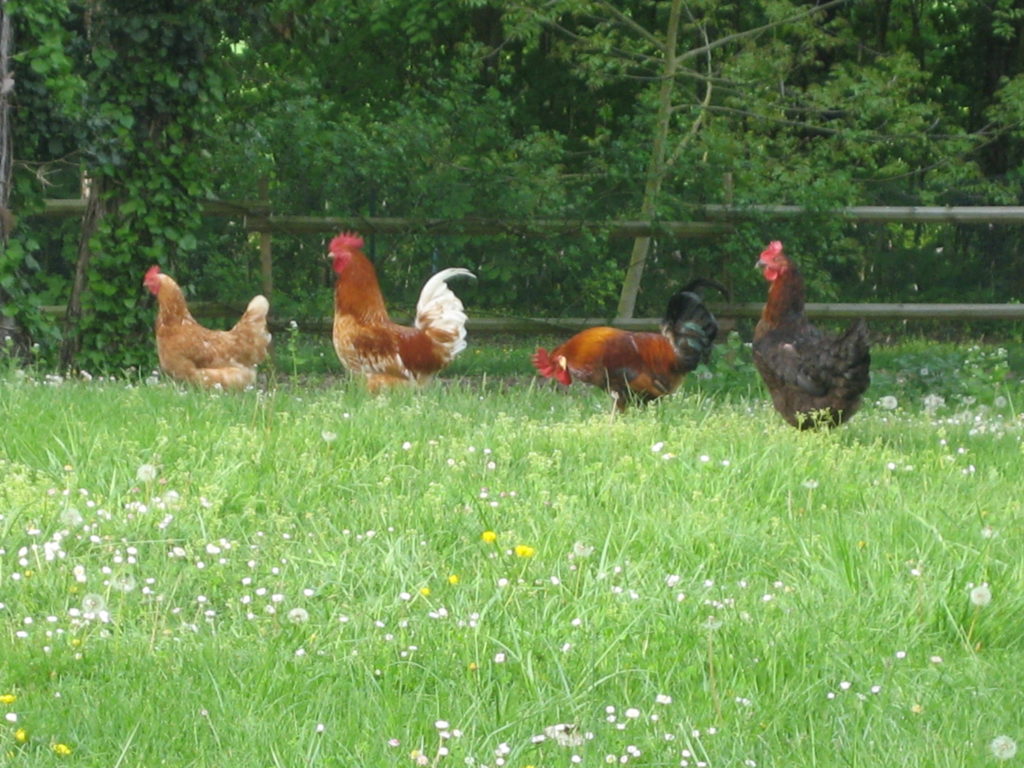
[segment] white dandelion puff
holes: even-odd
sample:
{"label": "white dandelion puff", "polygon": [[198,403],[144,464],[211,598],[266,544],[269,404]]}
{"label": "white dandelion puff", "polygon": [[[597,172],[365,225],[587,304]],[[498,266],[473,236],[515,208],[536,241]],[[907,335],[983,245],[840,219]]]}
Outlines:
{"label": "white dandelion puff", "polygon": [[106,604],[104,599],[100,594],[90,593],[83,596],[81,606],[83,613],[88,614],[94,614],[106,610]]}
{"label": "white dandelion puff", "polygon": [[1012,738],[1006,735],[999,735],[992,740],[989,745],[990,750],[995,757],[999,760],[1010,760],[1017,754],[1017,744]]}
{"label": "white dandelion puff", "polygon": [[990,604],[992,599],[991,589],[986,582],[974,587],[970,592],[970,602],[977,607],[984,607]]}
{"label": "white dandelion puff", "polygon": [[569,747],[581,746],[585,740],[583,734],[579,732],[578,727],[574,724],[560,723],[543,728],[543,737],[553,740],[558,746]]}
{"label": "white dandelion puff", "polygon": [[146,463],[138,467],[136,475],[136,479],[140,482],[145,483],[149,483],[156,479],[158,472],[157,468],[154,465]]}
{"label": "white dandelion puff", "polygon": [[583,542],[578,541],[573,544],[572,553],[574,557],[583,558],[588,557],[593,554],[595,548],[592,546],[584,544]]}

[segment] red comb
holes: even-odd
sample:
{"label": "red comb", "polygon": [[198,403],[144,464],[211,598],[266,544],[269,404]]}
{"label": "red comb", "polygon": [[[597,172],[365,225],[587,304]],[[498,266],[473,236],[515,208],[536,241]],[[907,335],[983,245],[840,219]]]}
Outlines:
{"label": "red comb", "polygon": [[157,276],[161,273],[159,266],[153,265],[147,271],[144,277],[144,282],[148,282]]}
{"label": "red comb", "polygon": [[356,233],[352,232],[343,232],[333,238],[330,244],[330,252],[336,254],[341,252],[354,250],[362,248],[364,243],[363,238]]}
{"label": "red comb", "polygon": [[771,241],[767,247],[762,254],[772,256],[776,255],[782,252],[783,248],[782,242],[778,240],[774,240],[776,241]]}

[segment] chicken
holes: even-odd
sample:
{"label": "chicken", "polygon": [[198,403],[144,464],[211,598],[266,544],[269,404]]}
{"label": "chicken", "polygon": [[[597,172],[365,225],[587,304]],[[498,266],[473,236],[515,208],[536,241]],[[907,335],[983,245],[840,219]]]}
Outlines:
{"label": "chicken", "polygon": [[260,294],[253,298],[239,321],[228,331],[210,330],[197,323],[190,313],[181,290],[176,282],[154,265],[145,274],[143,285],[156,296],[158,308],[155,326],[156,345],[161,368],[172,377],[209,388],[242,389],[254,383],[256,376],[255,367],[266,357],[271,337],[267,330],[268,300]]}
{"label": "chicken", "polygon": [[854,415],[870,382],[870,358],[867,326],[862,318],[837,337],[826,335],[809,322],[804,313],[804,281],[795,263],[785,255],[781,241],[774,241],[761,253],[757,264],[770,284],[768,298],[754,332],[753,353],[754,362],[771,395],[774,407],[788,423],[800,429],[838,426]]}
{"label": "chicken", "polygon": [[613,408],[623,412],[631,399],[645,403],[672,393],[678,388],[685,375],[710,358],[711,347],[718,330],[717,321],[694,290],[702,286],[712,286],[725,293],[725,288],[715,281],[698,278],[671,296],[659,332],[632,332],[604,326],[585,329],[551,351],[539,347],[532,357],[533,365],[541,375],[567,385],[576,379],[608,391],[613,399]]}
{"label": "chicken", "polygon": [[423,287],[416,308],[415,327],[400,326],[390,320],[379,286],[374,267],[362,251],[363,239],[354,233],[341,233],[330,242],[330,254],[336,275],[333,344],[341,364],[352,373],[365,377],[368,388],[373,392],[398,385],[424,385],[466,347],[466,315],[462,303],[448,287],[445,281],[458,276],[476,277],[468,269],[447,268],[430,277]]}

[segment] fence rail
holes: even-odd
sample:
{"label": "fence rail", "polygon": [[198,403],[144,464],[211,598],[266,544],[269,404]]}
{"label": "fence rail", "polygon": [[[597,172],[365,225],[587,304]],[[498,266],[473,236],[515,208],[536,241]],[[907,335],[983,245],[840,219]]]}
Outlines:
{"label": "fence rail", "polygon": [[[869,320],[943,320],[958,321],[981,320],[1024,321],[1024,304],[905,304],[807,303],[805,312],[811,319],[838,320],[862,317]],[[574,332],[588,327],[607,325],[635,331],[657,330],[660,318],[567,317],[561,318],[516,317],[483,317],[470,314],[466,330],[476,333],[504,333],[513,334]],[[741,303],[709,303],[709,307],[726,328],[734,325],[736,320],[759,317],[763,306],[761,302]],[[238,318],[245,311],[243,303],[191,302],[189,307],[196,318]],[[326,316],[303,322],[303,331],[330,332],[333,318]],[[280,331],[287,327],[287,320],[274,317],[272,308],[271,325],[273,330]],[[66,311],[63,305],[40,306],[42,312],[58,315]],[[413,318],[396,313],[396,322],[411,323]]]}
{"label": "fence rail", "polygon": [[[814,211],[801,206],[773,205],[730,206],[722,205],[697,205],[691,210],[710,221],[628,221],[459,219],[378,217],[316,217],[273,214],[268,200],[231,201],[212,200],[203,202],[204,215],[242,219],[247,229],[261,233],[261,264],[265,294],[271,295],[272,269],[269,238],[271,234],[333,232],[353,228],[367,234],[431,233],[440,235],[533,234],[569,235],[600,231],[610,237],[629,238],[641,236],[710,237],[731,232],[731,222],[751,218],[781,218],[838,216],[856,222],[939,222],[963,224],[1024,225],[1024,206],[855,206],[834,210]],[[890,320],[1024,320],[1024,304],[930,304],[898,303],[874,304],[838,303],[809,303],[805,309],[811,318],[838,319],[859,317]],[[657,328],[657,318],[484,318],[471,316],[467,328],[479,332],[505,332],[564,331],[605,324],[631,329]],[[38,215],[52,217],[78,217],[86,211],[84,199],[47,199]],[[711,304],[713,311],[725,321],[759,316],[762,303]],[[240,315],[244,306],[196,302],[191,305],[196,317],[227,317]],[[64,307],[43,307],[43,311],[63,313]],[[329,318],[315,323],[329,329]]]}
{"label": "fence rail", "polygon": [[[526,232],[544,232],[573,234],[590,230],[608,230],[611,237],[633,237],[651,234],[670,234],[680,236],[708,236],[727,232],[731,229],[726,222],[755,218],[839,217],[858,222],[903,222],[1017,225],[1024,225],[1024,206],[852,206],[839,209],[815,210],[793,205],[754,205],[744,206],[709,204],[691,207],[693,214],[713,221],[602,221],[547,219],[537,220],[510,220],[475,218],[452,219],[436,218],[364,217],[316,217],[273,214],[270,203],[264,200],[209,200],[203,202],[203,215],[245,219],[248,229],[273,233],[300,233],[327,232],[358,228],[367,233],[399,233],[411,231],[427,231],[439,234],[496,234]],[[46,199],[42,210],[33,215],[51,217],[76,217],[85,213],[84,199]]]}

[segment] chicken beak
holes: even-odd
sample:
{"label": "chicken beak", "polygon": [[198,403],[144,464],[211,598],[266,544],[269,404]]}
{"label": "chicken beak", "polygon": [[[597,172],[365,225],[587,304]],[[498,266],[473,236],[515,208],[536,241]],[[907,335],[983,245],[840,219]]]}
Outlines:
{"label": "chicken beak", "polygon": [[567,370],[567,357],[561,355],[556,358],[557,363],[562,370]]}

